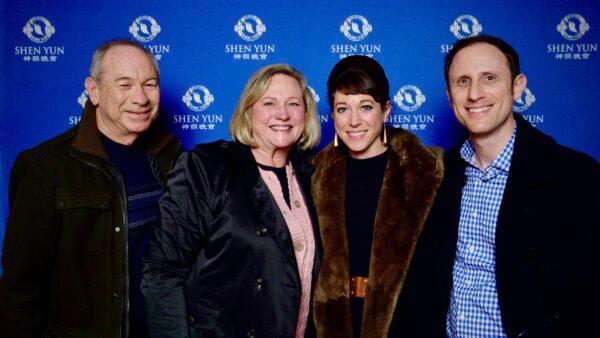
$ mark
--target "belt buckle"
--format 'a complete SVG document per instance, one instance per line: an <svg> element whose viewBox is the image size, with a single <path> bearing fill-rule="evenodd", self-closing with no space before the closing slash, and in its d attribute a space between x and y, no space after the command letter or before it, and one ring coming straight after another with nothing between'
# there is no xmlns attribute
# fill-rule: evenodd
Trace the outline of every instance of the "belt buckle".
<svg viewBox="0 0 600 338"><path fill-rule="evenodd" d="M354 297L360 298L364 298L366 294L366 290L368 282L368 278L367 277L357 276L353 276L350 280L350 295Z"/></svg>

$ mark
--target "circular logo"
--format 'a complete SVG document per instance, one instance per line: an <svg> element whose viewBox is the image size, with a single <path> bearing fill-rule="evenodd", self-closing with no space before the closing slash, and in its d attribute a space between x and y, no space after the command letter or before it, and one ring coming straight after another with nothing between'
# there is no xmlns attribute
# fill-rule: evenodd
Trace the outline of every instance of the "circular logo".
<svg viewBox="0 0 600 338"><path fill-rule="evenodd" d="M144 42L148 42L152 40L161 32L161 28L158 24L155 19L149 16L146 15L137 17L129 28L129 32L139 41Z"/></svg>
<svg viewBox="0 0 600 338"><path fill-rule="evenodd" d="M522 112L526 110L534 103L536 99L535 97L528 88L525 88L525 89L522 94L518 99L514 101L513 106L513 110L516 112Z"/></svg>
<svg viewBox="0 0 600 338"><path fill-rule="evenodd" d="M345 19L344 23L340 26L340 30L344 35L348 39L355 42L363 40L373 29L365 17L361 15L352 15Z"/></svg>
<svg viewBox="0 0 600 338"><path fill-rule="evenodd" d="M319 103L320 99L319 95L316 92L311 86L307 86L308 90L310 91L313 96L315 102L316 103L314 104Z"/></svg>
<svg viewBox="0 0 600 338"><path fill-rule="evenodd" d="M244 40L249 42L257 40L266 30L266 26L262 23L261 19L254 15L245 15L239 19L237 23L234 27L234 31Z"/></svg>
<svg viewBox="0 0 600 338"><path fill-rule="evenodd" d="M183 96L182 100L186 105L189 108L194 111L199 112L204 111L214 101L214 97L207 88L201 85L196 85L189 88Z"/></svg>
<svg viewBox="0 0 600 338"><path fill-rule="evenodd" d="M78 104L82 107L84 107L89 97L89 94L87 90L84 90L78 98L77 100Z"/></svg>
<svg viewBox="0 0 600 338"><path fill-rule="evenodd" d="M393 99L396 104L403 110L409 112L417 110L426 100L426 98L419 88L413 85L405 85L399 89L397 93Z"/></svg>
<svg viewBox="0 0 600 338"><path fill-rule="evenodd" d="M564 38L571 41L575 41L581 38L589 29L589 25L581 15L577 14L568 14L561 20L560 24L557 25L557 29Z"/></svg>
<svg viewBox="0 0 600 338"><path fill-rule="evenodd" d="M56 31L54 26L44 17L40 16L36 16L29 19L26 24L23 28L23 33L32 41L36 43L43 43L49 39Z"/></svg>
<svg viewBox="0 0 600 338"><path fill-rule="evenodd" d="M455 19L449 30L454 34L457 39L462 39L467 38L472 36L476 36L482 31L482 27L474 16L468 15L462 15Z"/></svg>

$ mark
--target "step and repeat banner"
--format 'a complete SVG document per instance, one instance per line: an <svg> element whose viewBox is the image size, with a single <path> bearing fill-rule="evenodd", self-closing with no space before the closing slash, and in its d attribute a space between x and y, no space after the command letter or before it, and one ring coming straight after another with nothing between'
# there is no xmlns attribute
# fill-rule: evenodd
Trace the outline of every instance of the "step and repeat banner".
<svg viewBox="0 0 600 338"><path fill-rule="evenodd" d="M229 120L244 85L253 72L267 64L283 62L290 64L304 73L315 96L323 129L322 146L330 142L333 134L326 93L326 80L332 65L348 55L361 54L377 59L385 68L389 79L393 112L388 122L390 126L408 129L419 136L425 144L448 148L463 137L446 98L442 60L456 40L479 34L497 35L512 44L520 54L522 70L528 77L528 88L514 104L514 109L539 128L562 143L600 159L599 115L600 63L600 2L587 0L475 1L341 1L250 0L238 1L190 0L186 1L114 0L63 1L1 0L1 36L0 149L0 239L3 235L8 209L7 197L9 172L18 153L77 124L87 96L83 86L94 48L105 40L121 37L137 40L153 53L161 68L161 121L189 148L196 144L229 137L227 131Z"/></svg>

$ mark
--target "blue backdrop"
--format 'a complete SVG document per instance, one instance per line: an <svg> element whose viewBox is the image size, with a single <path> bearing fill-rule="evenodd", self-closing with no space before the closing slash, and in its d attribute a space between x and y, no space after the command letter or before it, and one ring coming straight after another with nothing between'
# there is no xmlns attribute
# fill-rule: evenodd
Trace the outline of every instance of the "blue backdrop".
<svg viewBox="0 0 600 338"><path fill-rule="evenodd" d="M562 143L600 159L599 117L597 105L600 76L600 2L587 0L571 1L456 1L247 1L120 1L112 0L62 1L0 0L1 81L0 102L0 239L3 235L7 213L8 176L15 157L20 152L77 124L86 96L83 86L94 48L104 40L116 37L136 38L154 54L161 67L162 110L161 119L187 146L228 137L227 128L229 119L245 83L252 73L263 65L279 62L289 63L303 72L316 95L324 131L322 145L331 141L332 133L326 94L326 79L329 71L339 59L352 54L364 54L376 58L387 70L394 110L388 124L409 129L421 137L425 144L447 147L458 141L462 134L448 104L443 76L443 58L456 39L484 33L503 37L519 51L523 71L528 77L528 90L514 105L527 119Z"/></svg>

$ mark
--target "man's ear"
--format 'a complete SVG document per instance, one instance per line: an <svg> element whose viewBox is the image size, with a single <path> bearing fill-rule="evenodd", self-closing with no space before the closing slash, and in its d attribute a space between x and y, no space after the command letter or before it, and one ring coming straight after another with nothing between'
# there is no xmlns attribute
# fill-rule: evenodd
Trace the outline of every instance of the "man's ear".
<svg viewBox="0 0 600 338"><path fill-rule="evenodd" d="M89 99L94 106L97 106L99 101L98 85L96 81L90 77L87 77L84 84L89 96Z"/></svg>
<svg viewBox="0 0 600 338"><path fill-rule="evenodd" d="M523 74L519 74L515 79L513 83L513 96L514 100L519 100L517 99L521 98L522 94L526 87L527 83L527 79L525 75Z"/></svg>

